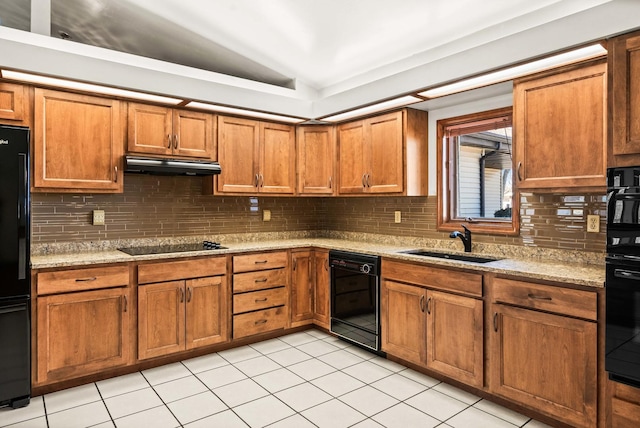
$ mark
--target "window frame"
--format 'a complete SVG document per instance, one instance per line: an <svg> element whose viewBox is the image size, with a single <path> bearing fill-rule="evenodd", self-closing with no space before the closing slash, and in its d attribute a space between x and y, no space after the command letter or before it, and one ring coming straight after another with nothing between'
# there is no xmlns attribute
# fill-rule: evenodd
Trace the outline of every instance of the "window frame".
<svg viewBox="0 0 640 428"><path fill-rule="evenodd" d="M512 156L512 212L511 221L499 220L494 220L486 218L467 220L463 218L451 218L456 198L457 181L455 181L454 173L457 169L457 158L454 154L455 150L445 143L445 136L448 129L463 129L468 126L471 130L473 123L488 123L509 118L509 122L513 128L513 107L507 107L485 111L437 120L437 229L441 231L450 231L459 230L461 223L467 224L472 232L483 234L508 235L519 235L520 227L520 217L519 212L520 200L515 171L514 159ZM512 139L512 153L515 157L514 144L514 139Z"/></svg>

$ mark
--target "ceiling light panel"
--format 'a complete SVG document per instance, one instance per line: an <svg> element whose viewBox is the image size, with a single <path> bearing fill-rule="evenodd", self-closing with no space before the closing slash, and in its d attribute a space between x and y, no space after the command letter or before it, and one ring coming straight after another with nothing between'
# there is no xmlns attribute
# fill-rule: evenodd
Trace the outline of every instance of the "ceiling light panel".
<svg viewBox="0 0 640 428"><path fill-rule="evenodd" d="M185 106L189 107L209 110L221 113L226 113L236 115L253 117L267 120L271 120L290 123L299 123L308 119L306 119L260 112L229 107L192 101Z"/></svg>
<svg viewBox="0 0 640 428"><path fill-rule="evenodd" d="M406 96L394 99L371 105L332 116L322 118L323 121L337 122L364 115L407 105L423 101L423 99L413 96Z"/></svg>

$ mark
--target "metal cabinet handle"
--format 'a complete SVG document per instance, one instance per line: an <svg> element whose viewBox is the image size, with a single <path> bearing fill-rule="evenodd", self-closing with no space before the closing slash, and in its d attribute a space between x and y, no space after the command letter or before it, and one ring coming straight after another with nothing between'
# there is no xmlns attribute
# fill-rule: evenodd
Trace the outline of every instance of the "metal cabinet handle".
<svg viewBox="0 0 640 428"><path fill-rule="evenodd" d="M116 166L114 166L115 176L115 183L118 183L118 167Z"/></svg>
<svg viewBox="0 0 640 428"><path fill-rule="evenodd" d="M172 144L171 134L167 134L167 148L170 149Z"/></svg>
<svg viewBox="0 0 640 428"><path fill-rule="evenodd" d="M254 186L255 187L257 188L259 184L259 174L256 173L255 175Z"/></svg>
<svg viewBox="0 0 640 428"><path fill-rule="evenodd" d="M260 187L264 187L264 178L262 174L259 175L260 181Z"/></svg>
<svg viewBox="0 0 640 428"><path fill-rule="evenodd" d="M362 177L362 185L364 189L366 186L366 174L363 174Z"/></svg>
<svg viewBox="0 0 640 428"><path fill-rule="evenodd" d="M266 278L260 278L255 280L254 282L257 283L264 283L268 281L269 280L265 277Z"/></svg>
<svg viewBox="0 0 640 428"><path fill-rule="evenodd" d="M184 301L184 290L181 288L176 289L178 290L180 297L180 303L183 303Z"/></svg>
<svg viewBox="0 0 640 428"><path fill-rule="evenodd" d="M268 260L263 260L259 261L255 261L254 264L264 264L268 263Z"/></svg>
<svg viewBox="0 0 640 428"><path fill-rule="evenodd" d="M187 303L191 302L193 292L191 287L187 287Z"/></svg>
<svg viewBox="0 0 640 428"><path fill-rule="evenodd" d="M497 322L498 316L497 312L495 312L493 318L493 327L495 332L499 331L498 330L498 326Z"/></svg>
<svg viewBox="0 0 640 428"><path fill-rule="evenodd" d="M424 313L425 312L424 303L425 296L423 294L420 298L419 303L420 310Z"/></svg>
<svg viewBox="0 0 640 428"><path fill-rule="evenodd" d="M329 180L329 189L332 189L332 178L330 175Z"/></svg>
<svg viewBox="0 0 640 428"><path fill-rule="evenodd" d="M255 299L255 303L264 302L265 302L269 299L265 298L260 298L262 299Z"/></svg>
<svg viewBox="0 0 640 428"><path fill-rule="evenodd" d="M256 325L258 325L267 323L267 320L265 319L260 319L262 320L258 320L253 323Z"/></svg>
<svg viewBox="0 0 640 428"><path fill-rule="evenodd" d="M124 294L123 297L123 312L126 313L128 308L128 301L126 296Z"/></svg>
<svg viewBox="0 0 640 428"><path fill-rule="evenodd" d="M521 171L522 163L523 162L518 162L517 171L517 173L518 181L522 181Z"/></svg>
<svg viewBox="0 0 640 428"><path fill-rule="evenodd" d="M176 134L174 134L174 149L177 149L178 147L178 135Z"/></svg>
<svg viewBox="0 0 640 428"><path fill-rule="evenodd" d="M370 182L370 174L366 174L366 187L371 187Z"/></svg>
<svg viewBox="0 0 640 428"><path fill-rule="evenodd" d="M546 296L534 295L536 294L529 293L528 296L528 298L536 300L540 300L551 301L552 299L552 297Z"/></svg>
<svg viewBox="0 0 640 428"><path fill-rule="evenodd" d="M97 277L92 277L90 278L78 278L74 280L77 282L89 282L97 280Z"/></svg>
<svg viewBox="0 0 640 428"><path fill-rule="evenodd" d="M427 300L426 305L426 310L427 314L431 315L431 303L432 299L430 296Z"/></svg>

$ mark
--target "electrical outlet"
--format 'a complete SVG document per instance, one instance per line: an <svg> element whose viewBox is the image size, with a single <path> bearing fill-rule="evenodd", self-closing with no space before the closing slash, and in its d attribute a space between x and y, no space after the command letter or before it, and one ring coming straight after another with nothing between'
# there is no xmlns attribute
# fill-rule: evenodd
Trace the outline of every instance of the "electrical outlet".
<svg viewBox="0 0 640 428"><path fill-rule="evenodd" d="M104 225L105 223L105 211L103 210L93 210L93 225Z"/></svg>
<svg viewBox="0 0 640 428"><path fill-rule="evenodd" d="M596 233L600 231L600 216L598 215L588 215L587 218L587 232L592 232Z"/></svg>
<svg viewBox="0 0 640 428"><path fill-rule="evenodd" d="M271 211L269 210L263 210L263 221L270 221L271 219Z"/></svg>
<svg viewBox="0 0 640 428"><path fill-rule="evenodd" d="M395 211L395 223L401 223L401 211Z"/></svg>

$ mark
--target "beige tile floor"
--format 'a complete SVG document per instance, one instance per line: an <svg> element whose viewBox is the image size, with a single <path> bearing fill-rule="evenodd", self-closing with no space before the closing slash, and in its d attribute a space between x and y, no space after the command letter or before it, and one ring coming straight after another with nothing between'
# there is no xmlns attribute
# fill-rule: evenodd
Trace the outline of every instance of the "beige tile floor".
<svg viewBox="0 0 640 428"><path fill-rule="evenodd" d="M85 427L106 428L151 427L155 428L246 427L303 428L307 427L336 428L410 427L475 428L543 428L547 426L539 422L353 346L318 330L310 330L237 348L33 398L29 406L22 409L0 409L0 427L25 428L64 428Z"/></svg>

